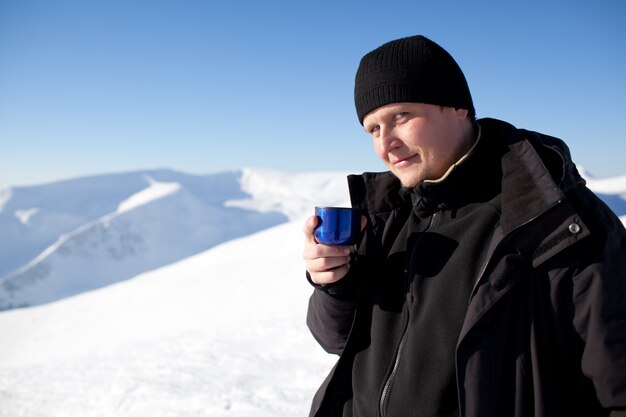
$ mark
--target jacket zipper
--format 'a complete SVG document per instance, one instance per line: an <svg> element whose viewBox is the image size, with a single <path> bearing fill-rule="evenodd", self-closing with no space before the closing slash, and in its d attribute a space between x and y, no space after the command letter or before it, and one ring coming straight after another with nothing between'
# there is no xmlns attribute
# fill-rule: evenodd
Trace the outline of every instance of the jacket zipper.
<svg viewBox="0 0 626 417"><path fill-rule="evenodd" d="M379 411L380 417L384 417L386 414L384 410L385 403L387 399L392 385L398 371L400 359L408 337L408 330L410 319L410 308L406 304L406 299L405 301L405 305L407 309L407 317L402 336L395 357L392 369L383 387L379 403ZM421 233L429 232L434 226L436 216L438 215L436 211L431 217L428 227ZM407 286L407 295L408 293L408 273L405 279ZM411 264L409 271L409 274L413 269ZM417 243L416 241L414 248L416 247Z"/></svg>
<svg viewBox="0 0 626 417"><path fill-rule="evenodd" d="M381 396L379 404L379 408L380 416L384 417L385 413L384 410L385 402L388 396L390 388L392 383L395 378L399 365L401 355L405 345L407 337L407 332L409 319L407 316L407 323L404 329L403 335L398 348L392 370L384 386Z"/></svg>

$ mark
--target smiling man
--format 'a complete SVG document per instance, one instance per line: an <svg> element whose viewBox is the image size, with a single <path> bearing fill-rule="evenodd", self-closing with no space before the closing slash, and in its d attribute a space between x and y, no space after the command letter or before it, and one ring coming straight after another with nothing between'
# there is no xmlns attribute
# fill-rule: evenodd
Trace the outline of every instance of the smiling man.
<svg viewBox="0 0 626 417"><path fill-rule="evenodd" d="M626 250L626 231L617 217L586 188L563 141L492 119L477 119L468 85L460 67L443 48L421 35L389 42L362 57L355 79L355 104L359 121L372 138L375 151L390 171L349 176L352 205L365 211L363 236L356 248L318 244L313 233L318 220L311 216L304 225L305 242L304 257L309 281L315 288L310 299L307 323L314 337L328 352L340 355L337 363L316 394L310 416L494 416L626 416Z"/></svg>

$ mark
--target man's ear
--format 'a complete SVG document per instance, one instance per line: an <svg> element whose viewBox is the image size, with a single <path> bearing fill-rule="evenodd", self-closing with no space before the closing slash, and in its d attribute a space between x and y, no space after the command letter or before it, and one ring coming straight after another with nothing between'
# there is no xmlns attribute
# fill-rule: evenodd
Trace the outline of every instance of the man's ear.
<svg viewBox="0 0 626 417"><path fill-rule="evenodd" d="M467 118L469 114L469 110L465 109L457 108L455 108L455 112L456 116L459 120L462 120Z"/></svg>

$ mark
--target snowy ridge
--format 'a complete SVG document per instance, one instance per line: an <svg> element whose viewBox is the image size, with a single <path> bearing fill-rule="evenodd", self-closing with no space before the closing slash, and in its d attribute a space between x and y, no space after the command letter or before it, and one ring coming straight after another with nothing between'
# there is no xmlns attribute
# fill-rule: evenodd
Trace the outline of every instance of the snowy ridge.
<svg viewBox="0 0 626 417"><path fill-rule="evenodd" d="M595 192L599 194L610 194L617 195L626 196L626 175L622 176L607 178L599 179L586 177L587 186Z"/></svg>
<svg viewBox="0 0 626 417"><path fill-rule="evenodd" d="M150 184L149 187L134 194L127 199L121 202L118 207L117 213L122 213L126 211L134 209L143 205L177 192L181 189L181 185L176 182L160 182L156 181L150 176L146 175L145 177L146 181Z"/></svg>
<svg viewBox="0 0 626 417"><path fill-rule="evenodd" d="M244 169L241 178L241 184L242 190L250 195L250 199L233 200L227 201L226 205L230 207L237 207L250 209L255 208L262 212L277 211L283 213L291 220L297 219L312 214L312 209L315 205L350 206L346 177L349 173L339 172L299 173L290 173L277 171Z"/></svg>
<svg viewBox="0 0 626 417"><path fill-rule="evenodd" d="M22 267L59 239L59 237L96 220L115 211L119 203L133 194L145 188L147 184L141 173L127 173L103 176L89 177L30 187L16 187L0 192L4 196L0 216L0 251L3 255L0 259L0 278L5 275ZM25 224L22 214L31 210L37 208L36 213L32 213ZM165 171L154 171L150 173L160 177L170 174Z"/></svg>

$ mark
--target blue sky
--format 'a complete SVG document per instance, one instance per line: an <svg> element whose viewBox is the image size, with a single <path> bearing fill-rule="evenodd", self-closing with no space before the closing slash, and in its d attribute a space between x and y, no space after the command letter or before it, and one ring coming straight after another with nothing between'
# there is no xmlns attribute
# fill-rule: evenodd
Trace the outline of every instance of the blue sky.
<svg viewBox="0 0 626 417"><path fill-rule="evenodd" d="M0 187L35 184L87 175L164 167L192 173L208 173L245 167L259 167L293 171L339 170L358 172L384 169L356 118L352 98L354 74L362 55L391 39L417 34L426 35L446 48L460 64L470 84L478 117L494 117L562 138L569 144L575 161L597 177L626 174L626 2L620 1L417 1L402 2L368 1L262 1L0 0Z"/></svg>

